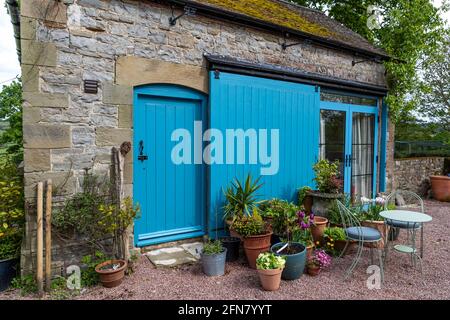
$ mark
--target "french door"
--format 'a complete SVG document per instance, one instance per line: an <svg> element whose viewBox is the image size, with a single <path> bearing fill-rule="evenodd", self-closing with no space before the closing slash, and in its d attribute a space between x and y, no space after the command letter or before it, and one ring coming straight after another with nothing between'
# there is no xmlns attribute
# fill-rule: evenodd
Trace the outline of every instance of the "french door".
<svg viewBox="0 0 450 320"><path fill-rule="evenodd" d="M354 201L361 197L373 198L376 193L377 160L378 114L377 107L356 105L340 103L321 101L319 155L321 159L327 159L331 161L339 160L340 166L340 177L342 180L342 191L350 195Z"/></svg>

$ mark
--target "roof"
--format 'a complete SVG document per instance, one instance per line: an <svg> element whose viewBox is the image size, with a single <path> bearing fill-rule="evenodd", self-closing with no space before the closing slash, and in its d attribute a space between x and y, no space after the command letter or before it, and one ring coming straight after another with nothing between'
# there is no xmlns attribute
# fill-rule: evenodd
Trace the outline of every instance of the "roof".
<svg viewBox="0 0 450 320"><path fill-rule="evenodd" d="M178 3L183 2L194 6L199 5L203 7L213 8L220 11L251 19L273 27L277 26L284 31L305 36L310 36L317 40L321 40L327 43L339 45L365 53L372 55L389 58L385 51L373 45L366 39L337 21L329 17L320 11L304 7L282 0L187 0L185 1L173 1Z"/></svg>

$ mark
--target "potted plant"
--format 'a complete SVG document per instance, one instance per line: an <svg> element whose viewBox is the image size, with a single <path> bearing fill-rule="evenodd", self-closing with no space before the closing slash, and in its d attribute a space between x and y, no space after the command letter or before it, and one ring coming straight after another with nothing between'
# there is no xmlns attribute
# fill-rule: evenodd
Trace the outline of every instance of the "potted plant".
<svg viewBox="0 0 450 320"><path fill-rule="evenodd" d="M99 274L100 280L103 286L111 288L120 285L124 277L127 264L126 252L128 252L128 248L123 238L127 233L127 229L138 215L140 210L138 205L134 206L130 197L126 197L123 202L123 206L119 207L114 204L101 204L99 207L99 211L102 215L98 223L102 228L100 233L108 234L112 234L113 238L113 253L116 259L109 260L99 264L95 267L95 271Z"/></svg>
<svg viewBox="0 0 450 320"><path fill-rule="evenodd" d="M225 274L225 263L226 259L227 249L222 246L222 242L219 240L214 241L210 241L204 244L203 250L201 256L203 272L208 276L219 276Z"/></svg>
<svg viewBox="0 0 450 320"><path fill-rule="evenodd" d="M281 276L283 269L285 265L285 258L281 256L278 256L273 253L266 252L258 255L256 262L257 270L263 289L267 291L275 291L279 289L281 281Z"/></svg>
<svg viewBox="0 0 450 320"><path fill-rule="evenodd" d="M340 199L344 196L342 192L343 181L340 175L339 168L340 164L339 161L331 162L327 160L323 159L314 164L313 169L315 173L315 177L314 180L318 189L316 190L307 191L307 195L313 196L313 202L312 211L318 216L327 217L327 213L328 209L332 204L335 199Z"/></svg>
<svg viewBox="0 0 450 320"><path fill-rule="evenodd" d="M344 229L339 227L331 227L325 229L323 242L326 252L330 253L331 255L336 256L340 255L344 249L345 249L344 255L349 253L351 249L355 244L355 241L349 241L349 244L347 245L347 237ZM346 245L348 246L345 250Z"/></svg>
<svg viewBox="0 0 450 320"><path fill-rule="evenodd" d="M382 197L378 197L374 199L369 199L365 197L361 197L361 205L362 209L360 213L360 218L362 226L370 227L378 230L382 234L382 239L377 243L365 243L364 245L367 247L380 248L384 247L386 231L386 225L383 217L379 216L381 211L385 210L385 199ZM388 209L395 209L395 205L392 204L388 206Z"/></svg>
<svg viewBox="0 0 450 320"><path fill-rule="evenodd" d="M297 226L298 222L297 212L299 207L292 203L290 203L284 200L278 200L279 202L271 207L267 208L273 213L271 221L271 226L273 233L271 240L271 245L275 244L280 242L282 238L289 238L289 232L293 231L293 226Z"/></svg>
<svg viewBox="0 0 450 320"><path fill-rule="evenodd" d="M272 198L274 199L262 201L258 206L260 214L265 221L270 224L271 227L273 227L273 222L279 215L283 214L286 209L290 204L285 200L280 199L276 198ZM278 236L276 232L274 232L273 236Z"/></svg>
<svg viewBox="0 0 450 320"><path fill-rule="evenodd" d="M233 237L229 236L231 237L222 237L220 240L222 244L222 245L226 250L226 260L227 262L231 262L235 261L239 259L239 252L241 240L239 237Z"/></svg>
<svg viewBox="0 0 450 320"><path fill-rule="evenodd" d="M306 215L304 211L299 211L295 214L296 218L294 222L288 218L286 221L286 231L287 239L283 242L275 244L271 247L271 252L275 253L275 254L284 256L286 260L286 264L281 277L286 280L295 280L300 278L304 271L305 265L307 258L307 246L313 242L309 230L313 216L312 214Z"/></svg>
<svg viewBox="0 0 450 320"><path fill-rule="evenodd" d="M318 241L320 242L322 240L324 232L326 228L328 223L328 219L324 217L316 216L314 216L311 227L311 232L313 239L316 243Z"/></svg>
<svg viewBox="0 0 450 320"><path fill-rule="evenodd" d="M22 182L18 175L16 166L10 161L4 158L0 164L0 292L8 288L12 280L16 275L17 267L19 260L20 250L24 225L23 192Z"/></svg>
<svg viewBox="0 0 450 320"><path fill-rule="evenodd" d="M244 250L250 267L254 269L256 268L256 259L260 253L268 251L270 247L270 241L272 232L266 223L259 214L257 209L255 207L251 215L240 216L236 218L231 226L235 231L243 237L244 245Z"/></svg>
<svg viewBox="0 0 450 320"><path fill-rule="evenodd" d="M450 175L434 175L430 177L433 198L439 201L446 202L450 202Z"/></svg>
<svg viewBox="0 0 450 320"><path fill-rule="evenodd" d="M231 227L235 219L250 215L260 202L257 199L256 191L263 186L259 183L260 177L253 181L251 176L249 173L243 185L237 178L231 184L224 192L226 200L226 204L224 207L224 220L230 228L230 234L234 237L241 237Z"/></svg>
<svg viewBox="0 0 450 320"><path fill-rule="evenodd" d="M318 250L315 250L312 257L307 263L307 270L309 275L313 276L317 276L320 272L322 270L330 266L331 264L331 258L325 251L321 249L316 249Z"/></svg>

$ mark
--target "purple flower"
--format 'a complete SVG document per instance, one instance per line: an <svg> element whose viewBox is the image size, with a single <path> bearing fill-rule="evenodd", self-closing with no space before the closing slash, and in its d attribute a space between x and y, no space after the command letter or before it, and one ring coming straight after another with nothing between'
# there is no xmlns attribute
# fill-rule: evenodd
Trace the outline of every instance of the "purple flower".
<svg viewBox="0 0 450 320"><path fill-rule="evenodd" d="M315 216L311 211L309 218L310 218L310 221L313 221Z"/></svg>
<svg viewBox="0 0 450 320"><path fill-rule="evenodd" d="M308 229L309 227L310 226L303 221L301 221L300 225L302 229Z"/></svg>
<svg viewBox="0 0 450 320"><path fill-rule="evenodd" d="M306 214L302 211L298 211L297 214L300 220L304 219L305 215Z"/></svg>

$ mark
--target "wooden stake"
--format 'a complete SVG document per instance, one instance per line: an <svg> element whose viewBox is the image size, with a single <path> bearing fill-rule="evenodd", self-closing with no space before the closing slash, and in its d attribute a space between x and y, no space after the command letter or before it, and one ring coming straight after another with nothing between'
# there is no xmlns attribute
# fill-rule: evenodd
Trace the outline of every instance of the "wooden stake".
<svg viewBox="0 0 450 320"><path fill-rule="evenodd" d="M43 182L38 182L37 189L37 268L36 275L39 295L42 295L43 291Z"/></svg>
<svg viewBox="0 0 450 320"><path fill-rule="evenodd" d="M52 258L51 254L52 250L51 246L51 230L52 208L52 179L47 180L46 201L46 210L45 217L46 221L45 232L46 232L45 237L45 278L45 288L48 293L51 289L51 264Z"/></svg>

